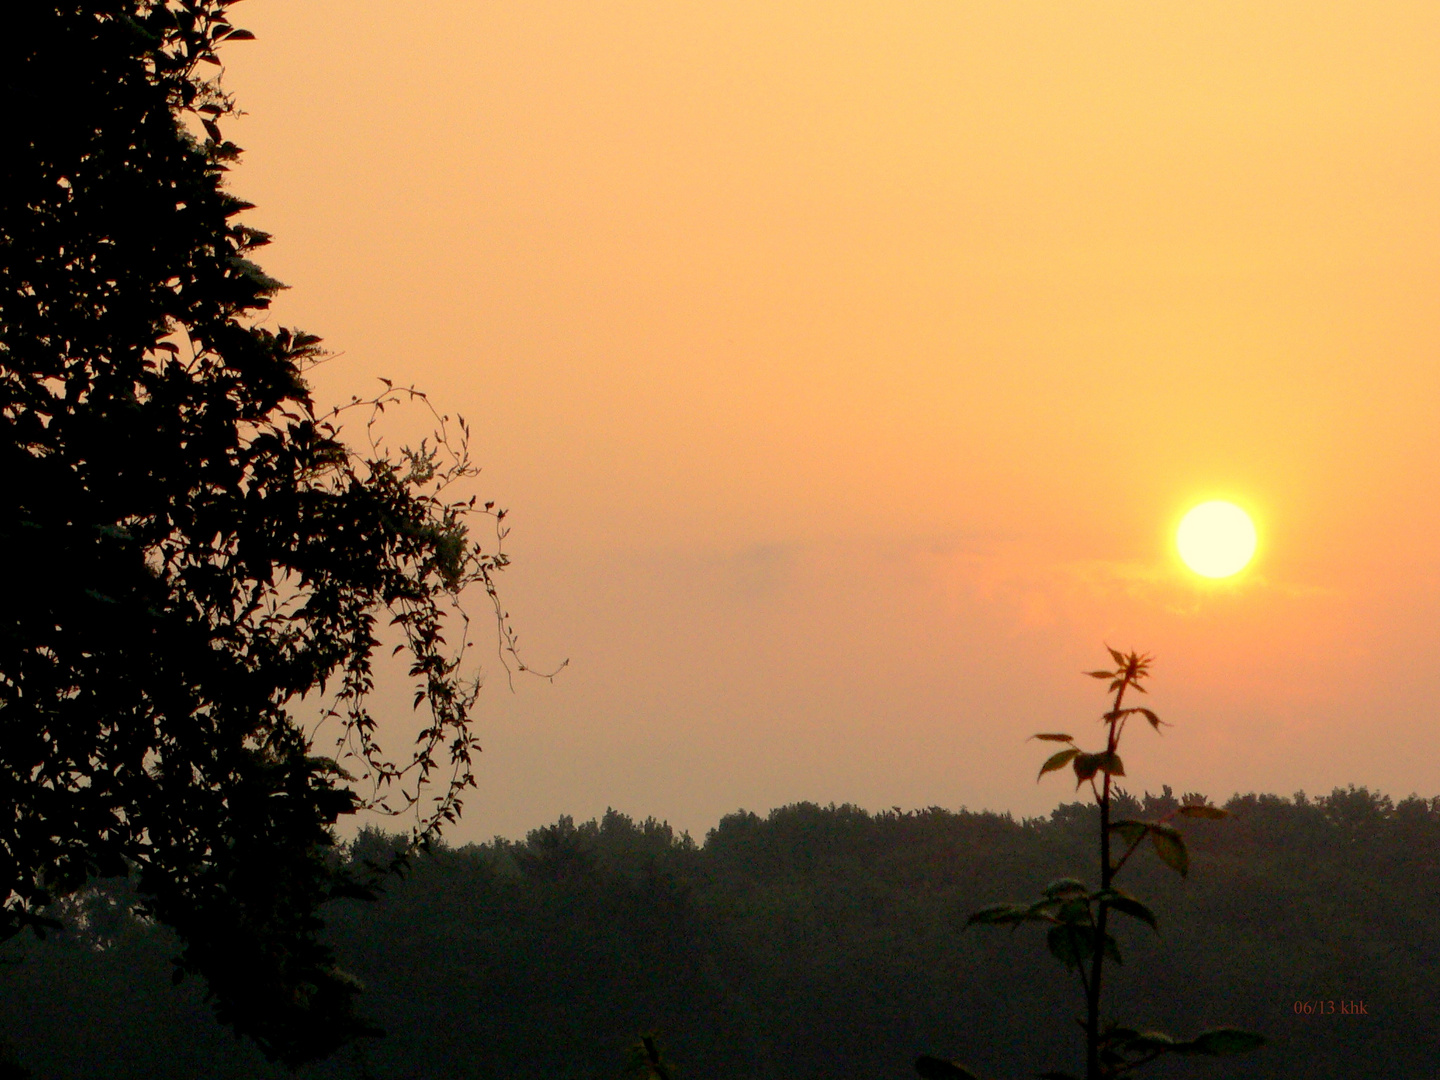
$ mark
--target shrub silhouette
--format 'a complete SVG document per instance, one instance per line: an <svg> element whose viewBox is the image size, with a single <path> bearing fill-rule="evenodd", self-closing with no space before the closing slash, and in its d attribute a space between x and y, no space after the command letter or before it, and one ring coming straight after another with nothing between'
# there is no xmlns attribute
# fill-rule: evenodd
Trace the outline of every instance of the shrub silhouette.
<svg viewBox="0 0 1440 1080"><path fill-rule="evenodd" d="M995 904L972 914L966 924L1018 926L1032 921L1047 926L1046 942L1050 952L1078 977L1086 1007L1082 1024L1085 1034L1085 1080L1110 1080L1168 1054L1218 1056L1247 1052L1264 1044L1263 1036L1232 1028L1212 1029L1185 1041L1160 1031L1140 1031L1111 1020L1102 1025L1101 1012L1106 960L1122 963L1119 945L1110 930L1111 912L1139 921L1158 933L1158 920L1146 903L1117 886L1116 879L1147 838L1159 860L1185 878L1189 871L1189 853L1181 833L1170 823L1177 817L1220 819L1227 812L1202 801L1182 803L1155 820L1111 819L1113 804L1121 795L1113 780L1126 774L1118 751L1127 722L1140 716L1158 732L1164 721L1149 707L1124 705L1128 691L1143 695L1152 657L1134 652L1124 654L1108 646L1115 668L1084 673L1107 682L1114 699L1100 720L1107 726L1104 750L1086 753L1068 733L1040 733L1032 738L1066 744L1043 763L1037 777L1071 767L1079 785L1088 783L1099 810L1099 888L1093 891L1085 881L1067 877L1049 883L1035 902ZM958 1063L923 1055L914 1063L923 1080L976 1080L975 1074ZM1072 1073L1051 1070L1041 1074L1042 1080L1079 1080ZM1118 845L1125 850L1116 858L1113 851Z"/></svg>

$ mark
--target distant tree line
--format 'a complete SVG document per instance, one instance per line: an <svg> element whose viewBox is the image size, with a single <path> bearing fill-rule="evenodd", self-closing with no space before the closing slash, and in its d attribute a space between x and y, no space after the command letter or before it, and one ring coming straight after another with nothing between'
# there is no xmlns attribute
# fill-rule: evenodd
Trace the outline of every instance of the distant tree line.
<svg viewBox="0 0 1440 1080"><path fill-rule="evenodd" d="M1055 979L1049 956L964 924L970 911L998 897L1025 898L1069 865L1084 869L1095 807L1072 803L1039 820L938 808L900 813L798 803L768 815L730 814L699 845L662 823L614 813L579 826L567 817L518 841L433 850L377 903L336 902L329 915L329 944L365 985L360 1011L388 1032L302 1071L302 1076L412 1080L471 1077L620 1078L640 1033L655 1033L678 1080L909 1077L916 1053L939 1052L969 1062L982 1076L1030 1075L1074 1050L1065 1028L1076 1009L1072 990ZM1149 1026L1188 1029L1239 1021L1268 1035L1262 1051L1226 1063L1225 1076L1263 1078L1378 1076L1431 1080L1440 1052L1434 988L1440 984L1440 798L1399 801L1352 787L1321 798L1239 795L1225 804L1232 820L1188 827L1193 873L1185 882L1151 860L1135 868L1135 882L1162 912L1158 941L1145 927L1121 927L1126 977L1116 985L1116 1009ZM192 983L169 986L170 930L128 916L119 883L103 882L52 910L68 928L42 943L17 938L0 950L0 1022L18 1060L39 1080L54 1078L255 1078L288 1075L218 1028ZM347 859L382 861L400 839L366 831L348 848ZM1182 802L1167 789L1159 796L1116 795L1124 812L1158 816ZM1208 1076L1206 1064L1160 1061L1149 1076Z"/></svg>

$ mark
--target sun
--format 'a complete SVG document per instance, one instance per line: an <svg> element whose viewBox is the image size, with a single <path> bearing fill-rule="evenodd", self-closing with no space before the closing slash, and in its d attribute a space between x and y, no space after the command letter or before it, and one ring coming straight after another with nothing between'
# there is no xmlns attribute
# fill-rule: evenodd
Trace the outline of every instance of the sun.
<svg viewBox="0 0 1440 1080"><path fill-rule="evenodd" d="M1245 511L1231 502L1216 500L1199 504L1190 510L1180 522L1176 536L1176 543L1181 559L1195 573L1208 578L1225 578L1236 574L1251 561L1257 546L1257 534L1253 522Z"/></svg>

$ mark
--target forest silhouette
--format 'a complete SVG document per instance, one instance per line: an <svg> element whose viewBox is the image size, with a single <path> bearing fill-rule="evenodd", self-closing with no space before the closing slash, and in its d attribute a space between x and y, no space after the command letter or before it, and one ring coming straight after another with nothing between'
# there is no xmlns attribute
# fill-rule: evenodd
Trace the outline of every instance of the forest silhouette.
<svg viewBox="0 0 1440 1080"><path fill-rule="evenodd" d="M376 903L343 901L333 907L326 936L343 965L364 981L363 1012L387 1030L301 1072L314 1077L621 1077L638 1032L655 1032L677 1078L907 1076L921 1052L959 1059L984 1076L1026 1076L1075 1057L1074 994L1043 950L982 929L964 930L969 913L998 896L1024 897L1058 873L1090 867L1097 808L1074 802L1041 819L937 808L902 812L800 803L760 815L729 814L699 843L654 820L636 821L616 811L582 825L565 818L518 841L435 849ZM1114 1010L1141 1024L1187 1031L1240 1022L1268 1036L1261 1051L1217 1063L1162 1059L1146 1075L1254 1077L1431 1076L1440 1048L1430 1006L1440 972L1440 934L1431 915L1440 841L1440 799L1391 798L1354 787L1317 798L1246 794L1224 802L1231 820L1189 823L1190 876L1184 881L1153 858L1135 864L1133 884L1160 912L1158 936L1140 922L1116 928L1127 963L1110 991ZM255 1078L288 1075L213 1022L194 984L171 988L167 976L174 945L168 931L125 914L121 883L108 882L71 901L63 914L69 930L42 943L16 938L0 953L0 1021L37 1080L54 1077ZM1166 792L1137 799L1118 792L1117 812L1156 818L1200 797ZM366 831L346 851L352 860L383 858L402 838ZM1333 1012L1303 1012L1305 1002L1335 1002Z"/></svg>

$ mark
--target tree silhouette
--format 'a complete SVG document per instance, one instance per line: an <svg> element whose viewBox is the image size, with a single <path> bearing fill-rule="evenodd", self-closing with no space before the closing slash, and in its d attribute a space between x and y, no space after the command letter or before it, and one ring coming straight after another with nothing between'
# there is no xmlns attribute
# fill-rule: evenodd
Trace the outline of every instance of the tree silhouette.
<svg viewBox="0 0 1440 1080"><path fill-rule="evenodd" d="M303 373L321 354L316 336L258 324L278 286L249 257L268 237L236 220L248 206L225 189L225 173L240 151L219 129L235 105L218 83L217 46L253 36L227 21L232 0L60 0L15 6L0 37L0 556L9 571L0 615L0 938L47 926L43 907L97 875L135 873L146 913L175 929L183 945L174 976L203 975L223 1020L290 1064L319 1056L368 1029L352 1009L357 986L318 939L320 905L337 895L368 896L372 885L332 856L332 825L360 807L417 813L412 839L422 843L459 813L477 745L467 716L478 685L461 677L462 642L445 642L447 610L469 584L493 593L502 513L448 496L447 485L472 474L463 419L456 435L438 414L436 437L393 457L373 442L363 454L340 441L337 413L317 415ZM380 612L399 632L428 722L411 754L394 761L381 750L367 705ZM342 751L321 757L287 706L325 692ZM497 547L485 551L466 532L471 512L496 518ZM372 412L417 392L386 390ZM514 643L498 605L502 648Z"/></svg>

